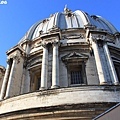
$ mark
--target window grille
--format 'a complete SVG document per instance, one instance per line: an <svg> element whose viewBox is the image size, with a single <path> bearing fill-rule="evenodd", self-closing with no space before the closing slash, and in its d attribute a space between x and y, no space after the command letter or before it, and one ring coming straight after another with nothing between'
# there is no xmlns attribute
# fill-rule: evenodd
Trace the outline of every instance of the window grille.
<svg viewBox="0 0 120 120"><path fill-rule="evenodd" d="M82 76L81 71L71 71L71 84L83 84Z"/></svg>

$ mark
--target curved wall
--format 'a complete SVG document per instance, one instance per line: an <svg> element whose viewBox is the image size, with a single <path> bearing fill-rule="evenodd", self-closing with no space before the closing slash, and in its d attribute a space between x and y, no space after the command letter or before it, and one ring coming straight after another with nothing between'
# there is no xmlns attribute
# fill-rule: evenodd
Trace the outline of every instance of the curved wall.
<svg viewBox="0 0 120 120"><path fill-rule="evenodd" d="M0 102L1 107L0 108L0 114L7 113L11 112L16 111L22 110L35 108L55 106L66 105L70 105L84 103L99 103L106 102L111 103L111 102L115 103L120 102L120 86L82 86L80 87L63 88L59 89L47 90L30 93L18 96L7 99Z"/></svg>

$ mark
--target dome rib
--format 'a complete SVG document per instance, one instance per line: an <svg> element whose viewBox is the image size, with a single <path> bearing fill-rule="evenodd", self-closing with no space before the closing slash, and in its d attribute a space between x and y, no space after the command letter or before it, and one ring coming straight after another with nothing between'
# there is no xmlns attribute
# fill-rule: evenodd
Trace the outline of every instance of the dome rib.
<svg viewBox="0 0 120 120"><path fill-rule="evenodd" d="M61 13L57 12L59 13L56 13L56 25L59 29L60 28L59 24L60 20L60 17Z"/></svg>
<svg viewBox="0 0 120 120"><path fill-rule="evenodd" d="M41 22L42 21L39 21L33 25L28 32L28 34L27 39L31 40L32 38L32 36L37 27Z"/></svg>
<svg viewBox="0 0 120 120"><path fill-rule="evenodd" d="M74 16L76 17L76 20L78 28L80 27L79 21L76 14L74 12Z"/></svg>
<svg viewBox="0 0 120 120"><path fill-rule="evenodd" d="M112 33L114 33L119 32L117 30L111 23L100 16L99 15L99 19L107 25L110 31L111 29Z"/></svg>
<svg viewBox="0 0 120 120"><path fill-rule="evenodd" d="M58 21L60 22L58 22L59 24L59 28L62 29L66 29L67 27L66 18L65 20L65 15L62 13L60 13Z"/></svg>
<svg viewBox="0 0 120 120"><path fill-rule="evenodd" d="M60 30L72 28L83 28L84 30L85 25L91 25L96 26L96 29L102 29L106 30L110 33L113 34L119 31L117 31L117 30L111 23L100 16L93 15L91 16L87 13L83 11L77 10L73 12L71 10L69 11L68 12L68 13L64 11L65 12L58 12L54 14L48 18L42 21L39 21L32 26L28 31L26 35L19 41L19 43L23 42L26 39L31 40L36 38L37 37L38 37L40 32L44 33L48 33L50 29L55 28L53 27L58 27Z"/></svg>

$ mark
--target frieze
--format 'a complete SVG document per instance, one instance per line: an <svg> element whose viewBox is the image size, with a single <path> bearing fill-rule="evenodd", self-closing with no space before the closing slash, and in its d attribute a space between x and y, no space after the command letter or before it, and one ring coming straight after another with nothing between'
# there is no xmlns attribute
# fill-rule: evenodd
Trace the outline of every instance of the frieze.
<svg viewBox="0 0 120 120"><path fill-rule="evenodd" d="M63 36L63 39L80 39L78 38L83 39L85 38L85 35L83 34L78 34L80 35L75 35Z"/></svg>
<svg viewBox="0 0 120 120"><path fill-rule="evenodd" d="M42 41L49 42L54 41L59 39L57 38L59 37L50 37L45 39Z"/></svg>

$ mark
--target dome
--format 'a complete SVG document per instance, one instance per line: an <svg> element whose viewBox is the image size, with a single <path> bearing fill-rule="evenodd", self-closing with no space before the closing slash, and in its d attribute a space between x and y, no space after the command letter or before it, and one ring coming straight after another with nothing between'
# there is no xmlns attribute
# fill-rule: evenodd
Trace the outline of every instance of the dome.
<svg viewBox="0 0 120 120"><path fill-rule="evenodd" d="M52 29L55 28L57 28L61 30L69 29L73 28L76 29L81 28L85 28L87 26L91 26L97 28L95 29L100 29L104 30L109 33L113 34L119 31L117 31L117 30L111 23L100 16L94 15L90 15L87 13L83 11L77 10L73 12L67 8L66 9L65 7L64 12L58 12L54 14L51 14L50 17L43 20L39 21L32 26L28 31L26 35L27 36L25 36L21 39L19 43L25 40L23 39L25 38L31 40L37 38L39 35L41 31L42 34L47 33Z"/></svg>
<svg viewBox="0 0 120 120"><path fill-rule="evenodd" d="M10 49L7 53L7 65L4 76L2 84L0 84L0 120L8 120L30 120L32 119L37 120L41 119L44 120L67 120L65 119L74 120L91 120L100 114L101 114L113 106L120 102L120 39L120 35L114 27L114 26L100 16L92 15L92 16L82 11L76 10L78 11L73 12L65 7L64 12L60 13L56 13L50 16L51 17L36 23L30 28L25 36L20 40L19 44Z"/></svg>

